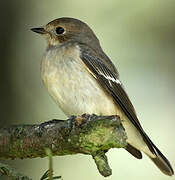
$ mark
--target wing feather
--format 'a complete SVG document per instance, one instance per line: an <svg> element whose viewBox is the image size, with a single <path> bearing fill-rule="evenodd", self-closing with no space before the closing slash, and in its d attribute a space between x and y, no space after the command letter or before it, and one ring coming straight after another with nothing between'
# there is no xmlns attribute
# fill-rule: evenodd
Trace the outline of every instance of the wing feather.
<svg viewBox="0 0 175 180"><path fill-rule="evenodd" d="M119 79L117 74L109 69L101 59L97 56L95 52L90 54L88 50L84 51L81 50L81 58L93 76L97 78L96 79L99 83L113 98L115 103L117 103L125 113L130 121L131 121L138 130L142 136L144 141L145 141L149 148L152 153L156 154L153 144L142 128L139 122L135 112L134 108L125 91Z"/></svg>

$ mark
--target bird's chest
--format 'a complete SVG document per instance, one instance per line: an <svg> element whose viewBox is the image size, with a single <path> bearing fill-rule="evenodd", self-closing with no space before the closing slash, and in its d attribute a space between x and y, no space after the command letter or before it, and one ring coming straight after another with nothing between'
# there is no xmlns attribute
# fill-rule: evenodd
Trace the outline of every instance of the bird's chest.
<svg viewBox="0 0 175 180"><path fill-rule="evenodd" d="M77 115L85 113L94 113L101 114L102 109L100 106L105 103L105 93L104 92L94 78L86 69L84 65L79 56L72 55L70 54L66 56L62 53L60 53L55 56L53 54L52 57L48 56L44 58L41 64L41 74L43 81L49 92L49 93L56 103L58 104L65 114L69 116L73 114ZM111 104L111 101L107 102ZM106 101L108 101L107 97Z"/></svg>

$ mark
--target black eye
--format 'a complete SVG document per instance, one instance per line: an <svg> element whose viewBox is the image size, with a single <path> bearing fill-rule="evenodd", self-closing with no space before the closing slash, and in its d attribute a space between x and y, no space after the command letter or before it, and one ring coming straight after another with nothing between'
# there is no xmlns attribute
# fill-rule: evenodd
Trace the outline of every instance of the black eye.
<svg viewBox="0 0 175 180"><path fill-rule="evenodd" d="M59 35L64 33L64 29L61 27L57 27L56 29L56 33Z"/></svg>

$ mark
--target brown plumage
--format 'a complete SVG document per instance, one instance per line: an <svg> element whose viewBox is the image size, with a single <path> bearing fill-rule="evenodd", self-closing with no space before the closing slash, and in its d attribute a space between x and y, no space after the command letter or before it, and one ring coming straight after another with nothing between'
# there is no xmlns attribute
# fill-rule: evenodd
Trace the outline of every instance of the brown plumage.
<svg viewBox="0 0 175 180"><path fill-rule="evenodd" d="M40 28L34 28L33 31L44 35L48 45L46 52L42 60L41 67L41 72L43 81L52 97L60 107L66 115L80 115L84 113L93 113L101 115L111 115L115 114L120 116L124 127L128 136L126 150L139 159L143 158L142 157L141 151L150 157L150 158L163 173L170 176L174 174L173 170L169 162L166 158L147 136L139 122L134 108L125 91L121 82L120 82L118 73L115 67L111 61L101 48L99 41L94 33L87 24L79 20L71 18L59 18Z"/></svg>

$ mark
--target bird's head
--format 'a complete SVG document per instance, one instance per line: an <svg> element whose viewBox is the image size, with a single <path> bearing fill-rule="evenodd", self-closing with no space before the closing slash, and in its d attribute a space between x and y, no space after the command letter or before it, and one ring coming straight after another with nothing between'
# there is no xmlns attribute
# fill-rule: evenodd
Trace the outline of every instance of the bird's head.
<svg viewBox="0 0 175 180"><path fill-rule="evenodd" d="M32 28L31 30L42 35L46 40L48 44L48 46L54 46L62 44L69 41L77 41L81 43L85 43L97 45L98 44L99 46L99 42L97 38L89 26L85 23L77 19L65 17L61 18L59 18L54 20L50 22L46 25L38 28Z"/></svg>

